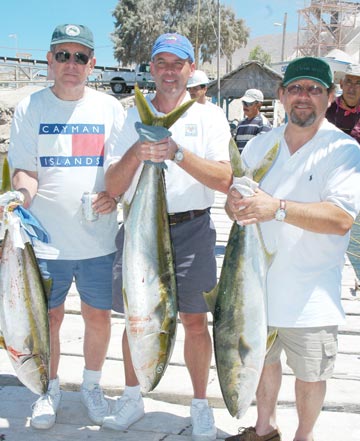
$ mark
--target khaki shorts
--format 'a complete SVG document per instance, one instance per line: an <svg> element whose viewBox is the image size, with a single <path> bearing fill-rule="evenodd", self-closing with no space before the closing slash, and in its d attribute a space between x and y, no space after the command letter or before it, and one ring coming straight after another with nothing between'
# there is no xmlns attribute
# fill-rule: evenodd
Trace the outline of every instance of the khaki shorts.
<svg viewBox="0 0 360 441"><path fill-rule="evenodd" d="M296 377L302 381L311 382L324 381L328 379L332 376L338 347L337 340L338 326L328 326L326 327L300 328L278 328L278 332L276 340L265 358L265 365L273 364L279 361L282 350L284 350L287 358L286 363L293 371Z"/></svg>

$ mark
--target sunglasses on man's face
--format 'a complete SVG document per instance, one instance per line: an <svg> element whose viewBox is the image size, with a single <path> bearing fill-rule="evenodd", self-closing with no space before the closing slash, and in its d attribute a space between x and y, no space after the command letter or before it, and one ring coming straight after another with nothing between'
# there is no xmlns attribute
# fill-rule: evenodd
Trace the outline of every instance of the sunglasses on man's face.
<svg viewBox="0 0 360 441"><path fill-rule="evenodd" d="M60 51L55 53L55 60L59 63L64 63L68 62L71 58L72 56L75 63L81 65L86 65L88 62L90 58L89 56L85 54L80 52L76 52L72 54L70 52L64 51Z"/></svg>
<svg viewBox="0 0 360 441"><path fill-rule="evenodd" d="M253 105L254 103L255 105L255 102L251 102L251 103L244 101L243 102L243 106L245 107L249 107Z"/></svg>

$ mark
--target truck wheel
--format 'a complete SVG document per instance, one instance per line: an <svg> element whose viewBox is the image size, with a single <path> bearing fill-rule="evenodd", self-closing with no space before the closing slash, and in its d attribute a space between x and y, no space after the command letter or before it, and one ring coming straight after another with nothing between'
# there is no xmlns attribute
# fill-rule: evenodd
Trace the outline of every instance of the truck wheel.
<svg viewBox="0 0 360 441"><path fill-rule="evenodd" d="M113 81L115 82L111 82L110 85L113 92L113 93L118 94L125 93L126 91L126 86L125 82L121 81Z"/></svg>

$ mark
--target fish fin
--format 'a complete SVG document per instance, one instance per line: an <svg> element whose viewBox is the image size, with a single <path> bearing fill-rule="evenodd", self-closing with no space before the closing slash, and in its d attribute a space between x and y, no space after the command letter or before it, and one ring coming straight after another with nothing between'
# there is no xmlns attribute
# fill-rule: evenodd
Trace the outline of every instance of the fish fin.
<svg viewBox="0 0 360 441"><path fill-rule="evenodd" d="M127 309L128 305L128 301L125 288L122 289L123 301L124 305Z"/></svg>
<svg viewBox="0 0 360 441"><path fill-rule="evenodd" d="M5 339L3 335L1 329L0 332L0 348L5 349L7 349L6 342L5 344Z"/></svg>
<svg viewBox="0 0 360 441"><path fill-rule="evenodd" d="M275 253L271 253L267 250L264 239L263 238L262 232L259 224L256 224L256 226L258 230L259 239L262 246L264 250L267 264L267 265L269 268L274 259Z"/></svg>
<svg viewBox="0 0 360 441"><path fill-rule="evenodd" d="M244 366L245 364L246 358L251 349L251 348L245 341L242 335L239 337L238 346L238 350L241 361Z"/></svg>
<svg viewBox="0 0 360 441"><path fill-rule="evenodd" d="M260 182L271 168L278 154L278 153L280 146L280 141L278 141L268 152L257 168L253 170L253 180L256 182Z"/></svg>
<svg viewBox="0 0 360 441"><path fill-rule="evenodd" d="M0 192L0 194L7 193L5 192L11 191L11 180L9 163L6 155L4 158L2 172L2 184Z"/></svg>
<svg viewBox="0 0 360 441"><path fill-rule="evenodd" d="M277 337L278 333L277 329L271 331L269 332L268 330L267 340L266 349L266 353L268 353L271 348L275 342L275 341Z"/></svg>
<svg viewBox="0 0 360 441"><path fill-rule="evenodd" d="M205 301L211 313L214 314L215 310L216 303L218 295L218 283L212 290L208 292L204 292L203 295Z"/></svg>
<svg viewBox="0 0 360 441"><path fill-rule="evenodd" d="M131 204L127 202L124 200L122 204L123 214L124 221L126 221L126 220L128 216L128 214L130 210Z"/></svg>
<svg viewBox="0 0 360 441"><path fill-rule="evenodd" d="M52 278L46 278L42 277L43 284L45 293L48 300L50 297L51 290L52 284Z"/></svg>
<svg viewBox="0 0 360 441"><path fill-rule="evenodd" d="M135 100L136 106L142 123L149 125L153 125L155 117L155 116L151 110L149 105L144 96L140 90L137 83L136 83L134 88Z"/></svg>
<svg viewBox="0 0 360 441"><path fill-rule="evenodd" d="M231 166L233 171L233 175L236 177L241 177L245 175L246 173L246 168L242 160L241 155L237 146L233 138L231 138L229 144L229 153Z"/></svg>

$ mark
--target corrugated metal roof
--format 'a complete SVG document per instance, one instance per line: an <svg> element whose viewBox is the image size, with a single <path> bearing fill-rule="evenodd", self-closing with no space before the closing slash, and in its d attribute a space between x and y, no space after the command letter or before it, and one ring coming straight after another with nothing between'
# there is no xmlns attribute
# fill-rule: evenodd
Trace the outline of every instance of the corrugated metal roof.
<svg viewBox="0 0 360 441"><path fill-rule="evenodd" d="M257 61L249 61L239 66L239 67L222 77L220 83L221 99L234 99L242 97L247 89L254 88L261 90L264 95L264 99L273 99L277 98L277 89L282 79L281 75L269 67L262 63ZM217 80L213 80L209 85L207 95L213 97L217 97Z"/></svg>

